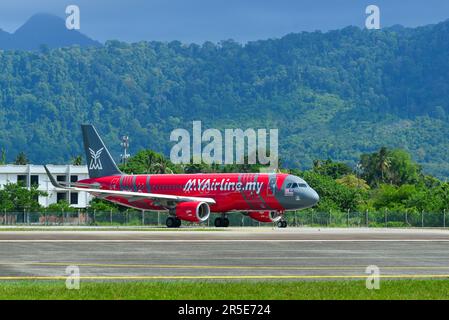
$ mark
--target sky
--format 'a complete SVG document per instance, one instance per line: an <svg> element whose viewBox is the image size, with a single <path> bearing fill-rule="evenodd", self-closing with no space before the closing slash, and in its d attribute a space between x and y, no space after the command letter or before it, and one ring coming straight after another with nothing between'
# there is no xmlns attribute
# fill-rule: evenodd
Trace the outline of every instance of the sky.
<svg viewBox="0 0 449 320"><path fill-rule="evenodd" d="M178 40L185 43L210 41L217 42L221 40L232 39L243 43L248 41L271 38L278 38L292 32L311 31L319 30L324 31L342 28L351 25L363 27L366 19L365 8L372 3L380 8L381 28L397 24L413 27L441 22L449 18L449 0L290 0L110 0L0 0L0 28L9 32L13 32L35 13L50 13L65 18L65 8L69 5L78 5L81 13L81 32L100 42L113 39L131 42L146 40L158 40L165 41Z"/></svg>

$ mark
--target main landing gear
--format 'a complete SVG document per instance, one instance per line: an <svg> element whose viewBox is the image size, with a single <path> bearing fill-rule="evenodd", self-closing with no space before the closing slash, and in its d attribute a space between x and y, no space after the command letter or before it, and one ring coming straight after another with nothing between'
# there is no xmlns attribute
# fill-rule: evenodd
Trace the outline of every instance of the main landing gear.
<svg viewBox="0 0 449 320"><path fill-rule="evenodd" d="M221 217L217 217L214 222L215 227L228 227L229 225L229 220L226 215L222 215Z"/></svg>
<svg viewBox="0 0 449 320"><path fill-rule="evenodd" d="M180 219L176 217L171 217L171 216L166 219L166 226L169 228L179 228L181 225L181 221Z"/></svg>
<svg viewBox="0 0 449 320"><path fill-rule="evenodd" d="M283 220L279 220L277 223L278 228L286 228L287 226L287 221Z"/></svg>

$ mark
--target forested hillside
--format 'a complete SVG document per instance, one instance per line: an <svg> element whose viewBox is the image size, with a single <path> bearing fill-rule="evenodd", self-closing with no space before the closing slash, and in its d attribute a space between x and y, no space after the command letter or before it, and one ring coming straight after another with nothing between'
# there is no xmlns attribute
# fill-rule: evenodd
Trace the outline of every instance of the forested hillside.
<svg viewBox="0 0 449 320"><path fill-rule="evenodd" d="M409 151L426 172L442 177L449 177L447 158L449 147L449 22L414 29L396 28L379 31L371 31L350 27L338 31L290 34L280 39L255 41L242 45L232 41L186 45L179 42L143 42L132 44L111 41L98 48L74 47L33 52L23 51L0 51L0 148L6 150L7 161L11 161L23 150L31 161L37 163L67 162L82 151L79 124L88 122L94 124L117 156L119 152L119 137L124 134L130 134L131 153L146 147L168 155L171 145L168 134L175 128L191 129L191 120L203 120L203 128L278 128L282 162L290 167L306 168L312 166L313 160L330 158L354 164L362 153L372 152L381 146L400 147Z"/></svg>

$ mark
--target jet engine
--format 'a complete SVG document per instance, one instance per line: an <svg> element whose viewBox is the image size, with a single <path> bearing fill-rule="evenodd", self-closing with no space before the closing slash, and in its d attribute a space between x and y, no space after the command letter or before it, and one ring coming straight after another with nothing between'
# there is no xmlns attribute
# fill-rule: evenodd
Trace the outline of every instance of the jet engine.
<svg viewBox="0 0 449 320"><path fill-rule="evenodd" d="M269 222L275 222L279 221L282 217L282 216L279 212L275 211L261 211L257 212L248 212L248 216L257 221L266 223Z"/></svg>
<svg viewBox="0 0 449 320"><path fill-rule="evenodd" d="M199 223L207 220L210 214L210 208L208 204L204 202L182 202L177 204L175 211L177 217L182 220Z"/></svg>

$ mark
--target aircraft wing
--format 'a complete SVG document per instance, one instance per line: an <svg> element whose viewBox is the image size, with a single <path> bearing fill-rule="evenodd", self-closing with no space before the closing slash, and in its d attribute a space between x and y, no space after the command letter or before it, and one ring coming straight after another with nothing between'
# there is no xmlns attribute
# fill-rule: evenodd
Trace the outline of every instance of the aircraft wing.
<svg viewBox="0 0 449 320"><path fill-rule="evenodd" d="M131 202L145 199L158 200L170 201L179 202L192 202L190 201L199 202L205 202L209 204L215 204L215 200L211 198L196 197L180 196L161 194L148 193L142 192L135 192L114 190L96 189L85 188L75 187L66 187L62 188L67 190L80 191L88 192L92 194L97 197L104 198L110 196L119 196L127 199Z"/></svg>
<svg viewBox="0 0 449 320"><path fill-rule="evenodd" d="M97 197L101 198L105 198L109 196L117 196L125 198L129 201L133 202L146 199L154 200L164 202L172 201L173 202L204 202L210 204L216 204L215 200L211 198L201 197L178 196L174 195L160 194L140 192L136 192L115 190L108 190L95 188L91 188L64 186L57 182L51 174L46 166L44 166L48 176L53 186L60 189L77 191L81 191L90 193Z"/></svg>

